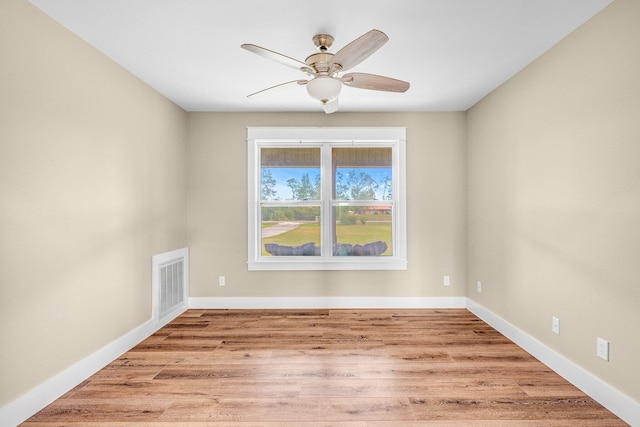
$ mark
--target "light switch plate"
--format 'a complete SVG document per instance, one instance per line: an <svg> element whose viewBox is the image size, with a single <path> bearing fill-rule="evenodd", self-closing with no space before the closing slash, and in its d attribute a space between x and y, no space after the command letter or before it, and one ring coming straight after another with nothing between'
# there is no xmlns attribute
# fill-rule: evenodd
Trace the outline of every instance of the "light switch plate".
<svg viewBox="0 0 640 427"><path fill-rule="evenodd" d="M597 339L597 351L596 353L598 357L606 361L609 361L609 342L599 337Z"/></svg>
<svg viewBox="0 0 640 427"><path fill-rule="evenodd" d="M552 332L559 335L560 333L560 319L554 316L552 318Z"/></svg>

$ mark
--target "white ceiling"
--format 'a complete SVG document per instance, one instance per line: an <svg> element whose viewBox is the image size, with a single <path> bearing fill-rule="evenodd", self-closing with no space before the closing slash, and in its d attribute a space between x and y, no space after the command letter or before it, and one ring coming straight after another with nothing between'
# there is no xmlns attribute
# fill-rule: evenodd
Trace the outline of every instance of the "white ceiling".
<svg viewBox="0 0 640 427"><path fill-rule="evenodd" d="M463 111L467 109L606 6L613 0L226 0L30 0L38 7L187 111L322 111L321 106L308 96L303 86L292 85L247 99L246 95L277 84L307 77L302 73L239 48L242 43L253 43L303 61L316 50L310 38L317 33L330 33L336 39L331 52L335 52L357 37L374 28L384 31L391 38L382 48L350 71L378 74L410 82L412 87L405 93L389 93L344 87L340 99L340 111Z"/></svg>

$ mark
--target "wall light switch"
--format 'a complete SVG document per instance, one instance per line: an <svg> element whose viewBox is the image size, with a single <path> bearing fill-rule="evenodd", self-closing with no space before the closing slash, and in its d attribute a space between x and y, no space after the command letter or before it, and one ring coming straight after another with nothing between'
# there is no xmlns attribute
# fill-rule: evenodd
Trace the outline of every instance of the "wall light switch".
<svg viewBox="0 0 640 427"><path fill-rule="evenodd" d="M599 337L597 339L597 351L596 353L598 357L606 361L609 361L609 342Z"/></svg>
<svg viewBox="0 0 640 427"><path fill-rule="evenodd" d="M560 320L556 317L552 317L552 332L559 335L560 333Z"/></svg>
<svg viewBox="0 0 640 427"><path fill-rule="evenodd" d="M225 286L226 282L225 280L225 276L219 276L219 286Z"/></svg>
<svg viewBox="0 0 640 427"><path fill-rule="evenodd" d="M446 286L450 286L450 276L444 276L443 281L443 285Z"/></svg>
<svg viewBox="0 0 640 427"><path fill-rule="evenodd" d="M481 281L477 281L477 283L476 288L478 293L481 293L482 291L482 285Z"/></svg>

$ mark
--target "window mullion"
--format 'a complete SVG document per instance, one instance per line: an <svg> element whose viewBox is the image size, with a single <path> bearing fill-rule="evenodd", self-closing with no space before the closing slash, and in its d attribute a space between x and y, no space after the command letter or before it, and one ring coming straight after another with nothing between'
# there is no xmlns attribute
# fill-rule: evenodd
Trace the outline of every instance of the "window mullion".
<svg viewBox="0 0 640 427"><path fill-rule="evenodd" d="M325 143L322 148L321 161L322 196L322 257L327 259L332 256L333 240L333 228L332 224L335 224L335 219L333 214L332 203L333 190L332 157L331 146Z"/></svg>

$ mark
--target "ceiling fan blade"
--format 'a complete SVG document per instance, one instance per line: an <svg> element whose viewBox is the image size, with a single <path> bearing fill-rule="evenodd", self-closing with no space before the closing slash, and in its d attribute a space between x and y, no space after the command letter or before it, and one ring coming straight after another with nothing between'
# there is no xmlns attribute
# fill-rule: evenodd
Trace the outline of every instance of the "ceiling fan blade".
<svg viewBox="0 0 640 427"><path fill-rule="evenodd" d="M295 59L271 50L252 44L242 44L241 46L242 48L251 52L282 64L299 70L302 68L308 68L308 65L303 62L299 61Z"/></svg>
<svg viewBox="0 0 640 427"><path fill-rule="evenodd" d="M247 95L247 97L251 97L253 96L272 89L291 84L296 83L299 85L305 85L309 82L306 80L295 80L283 83L270 87L267 88L251 94Z"/></svg>
<svg viewBox="0 0 640 427"><path fill-rule="evenodd" d="M387 77L364 73L348 73L341 78L340 80L346 85L357 88L382 91L395 92L405 92L410 88L410 83L403 81Z"/></svg>
<svg viewBox="0 0 640 427"><path fill-rule="evenodd" d="M334 99L323 104L323 108L325 113L328 114L334 113L334 112L338 111L338 98L334 98Z"/></svg>
<svg viewBox="0 0 640 427"><path fill-rule="evenodd" d="M335 53L330 62L330 65L339 65L343 71L354 67L372 54L389 40L388 36L379 30L373 29L353 41Z"/></svg>

